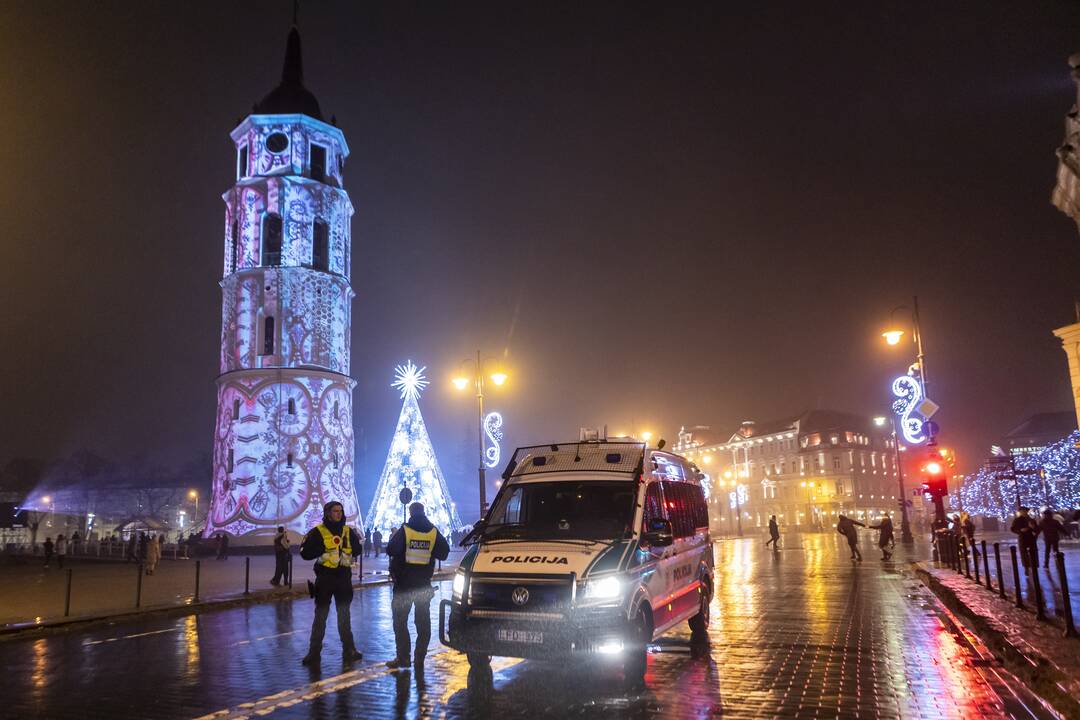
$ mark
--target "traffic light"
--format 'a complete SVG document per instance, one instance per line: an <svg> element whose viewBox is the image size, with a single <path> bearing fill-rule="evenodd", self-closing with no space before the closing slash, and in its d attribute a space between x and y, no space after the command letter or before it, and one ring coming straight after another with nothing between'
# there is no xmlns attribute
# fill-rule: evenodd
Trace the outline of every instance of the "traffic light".
<svg viewBox="0 0 1080 720"><path fill-rule="evenodd" d="M922 467L924 478L922 489L924 493L936 498L940 498L949 494L948 490L946 468L938 451L932 450L928 462Z"/></svg>

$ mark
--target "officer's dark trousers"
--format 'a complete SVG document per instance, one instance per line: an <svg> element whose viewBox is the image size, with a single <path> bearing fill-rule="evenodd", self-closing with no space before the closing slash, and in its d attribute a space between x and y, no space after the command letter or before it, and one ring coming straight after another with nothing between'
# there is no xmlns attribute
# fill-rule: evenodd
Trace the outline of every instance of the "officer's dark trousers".
<svg viewBox="0 0 1080 720"><path fill-rule="evenodd" d="M287 578L287 572L289 556L289 551L279 551L275 553L275 572L271 581L272 583L276 584Z"/></svg>
<svg viewBox="0 0 1080 720"><path fill-rule="evenodd" d="M318 655L321 651L331 600L335 603L337 614L338 633L342 643L343 650L351 650L355 647L351 629L350 607L353 596L351 573L345 568L317 574L315 585L315 615L311 632L309 652Z"/></svg>
<svg viewBox="0 0 1080 720"><path fill-rule="evenodd" d="M411 641L408 628L409 611L414 610L414 619L417 635L413 660L422 662L426 655L431 634L430 603L435 591L431 586L399 590L395 588L392 600L393 627L395 636L397 660L406 665L410 660Z"/></svg>

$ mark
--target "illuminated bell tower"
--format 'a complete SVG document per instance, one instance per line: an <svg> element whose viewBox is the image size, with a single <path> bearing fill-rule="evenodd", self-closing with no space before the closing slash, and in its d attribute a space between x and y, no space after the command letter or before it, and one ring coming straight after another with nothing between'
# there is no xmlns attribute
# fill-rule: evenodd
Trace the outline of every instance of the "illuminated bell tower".
<svg viewBox="0 0 1080 720"><path fill-rule="evenodd" d="M206 535L222 530L258 542L272 535L279 524L302 534L321 521L323 504L335 499L343 504L348 521L361 525L353 476L354 449L350 365L351 306L354 293L350 284L350 226L353 209L341 179L348 148L342 131L324 121L316 97L303 86L300 36L295 24L288 37L282 80L231 133L236 153L236 184L223 195L225 205L220 374L217 380L217 419L214 436L213 485Z"/></svg>

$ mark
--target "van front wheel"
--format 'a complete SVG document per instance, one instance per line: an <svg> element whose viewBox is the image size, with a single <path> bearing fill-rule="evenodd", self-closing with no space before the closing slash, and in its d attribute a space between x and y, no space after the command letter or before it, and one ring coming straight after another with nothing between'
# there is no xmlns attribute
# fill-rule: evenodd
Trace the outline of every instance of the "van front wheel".
<svg viewBox="0 0 1080 720"><path fill-rule="evenodd" d="M643 608L639 608L630 625L623 668L626 683L633 687L638 687L644 684L644 678L647 667L647 647L651 637L651 633L646 615Z"/></svg>
<svg viewBox="0 0 1080 720"><path fill-rule="evenodd" d="M708 586L702 583L699 590L699 612L690 618L688 622L693 638L701 638L706 633L710 618L710 594L708 590Z"/></svg>

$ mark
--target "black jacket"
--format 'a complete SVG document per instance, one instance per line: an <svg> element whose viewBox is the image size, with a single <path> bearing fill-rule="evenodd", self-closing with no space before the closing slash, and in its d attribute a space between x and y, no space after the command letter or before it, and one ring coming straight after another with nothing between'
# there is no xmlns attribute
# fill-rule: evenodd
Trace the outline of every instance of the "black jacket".
<svg viewBox="0 0 1080 720"><path fill-rule="evenodd" d="M1016 533L1021 544L1030 545L1036 544L1038 529L1033 519L1029 516L1016 516L1013 521L1010 528L1011 532Z"/></svg>
<svg viewBox="0 0 1080 720"><path fill-rule="evenodd" d="M300 550L301 557L305 560L316 560L315 569L316 574L331 573L347 573L352 571L348 567L328 568L320 564L319 559L323 553L327 551L320 532L317 526L310 530L305 537ZM354 528L350 526L350 550L354 557L362 552L362 540Z"/></svg>
<svg viewBox="0 0 1080 720"><path fill-rule="evenodd" d="M410 565L405 562L405 533L400 527L391 537L387 545L386 553L390 558L390 571L394 581L395 590L406 590L430 586L436 560L445 560L449 554L449 544L442 532L437 532L431 559L427 565ZM409 518L406 526L419 532L428 532L435 526L424 516Z"/></svg>

